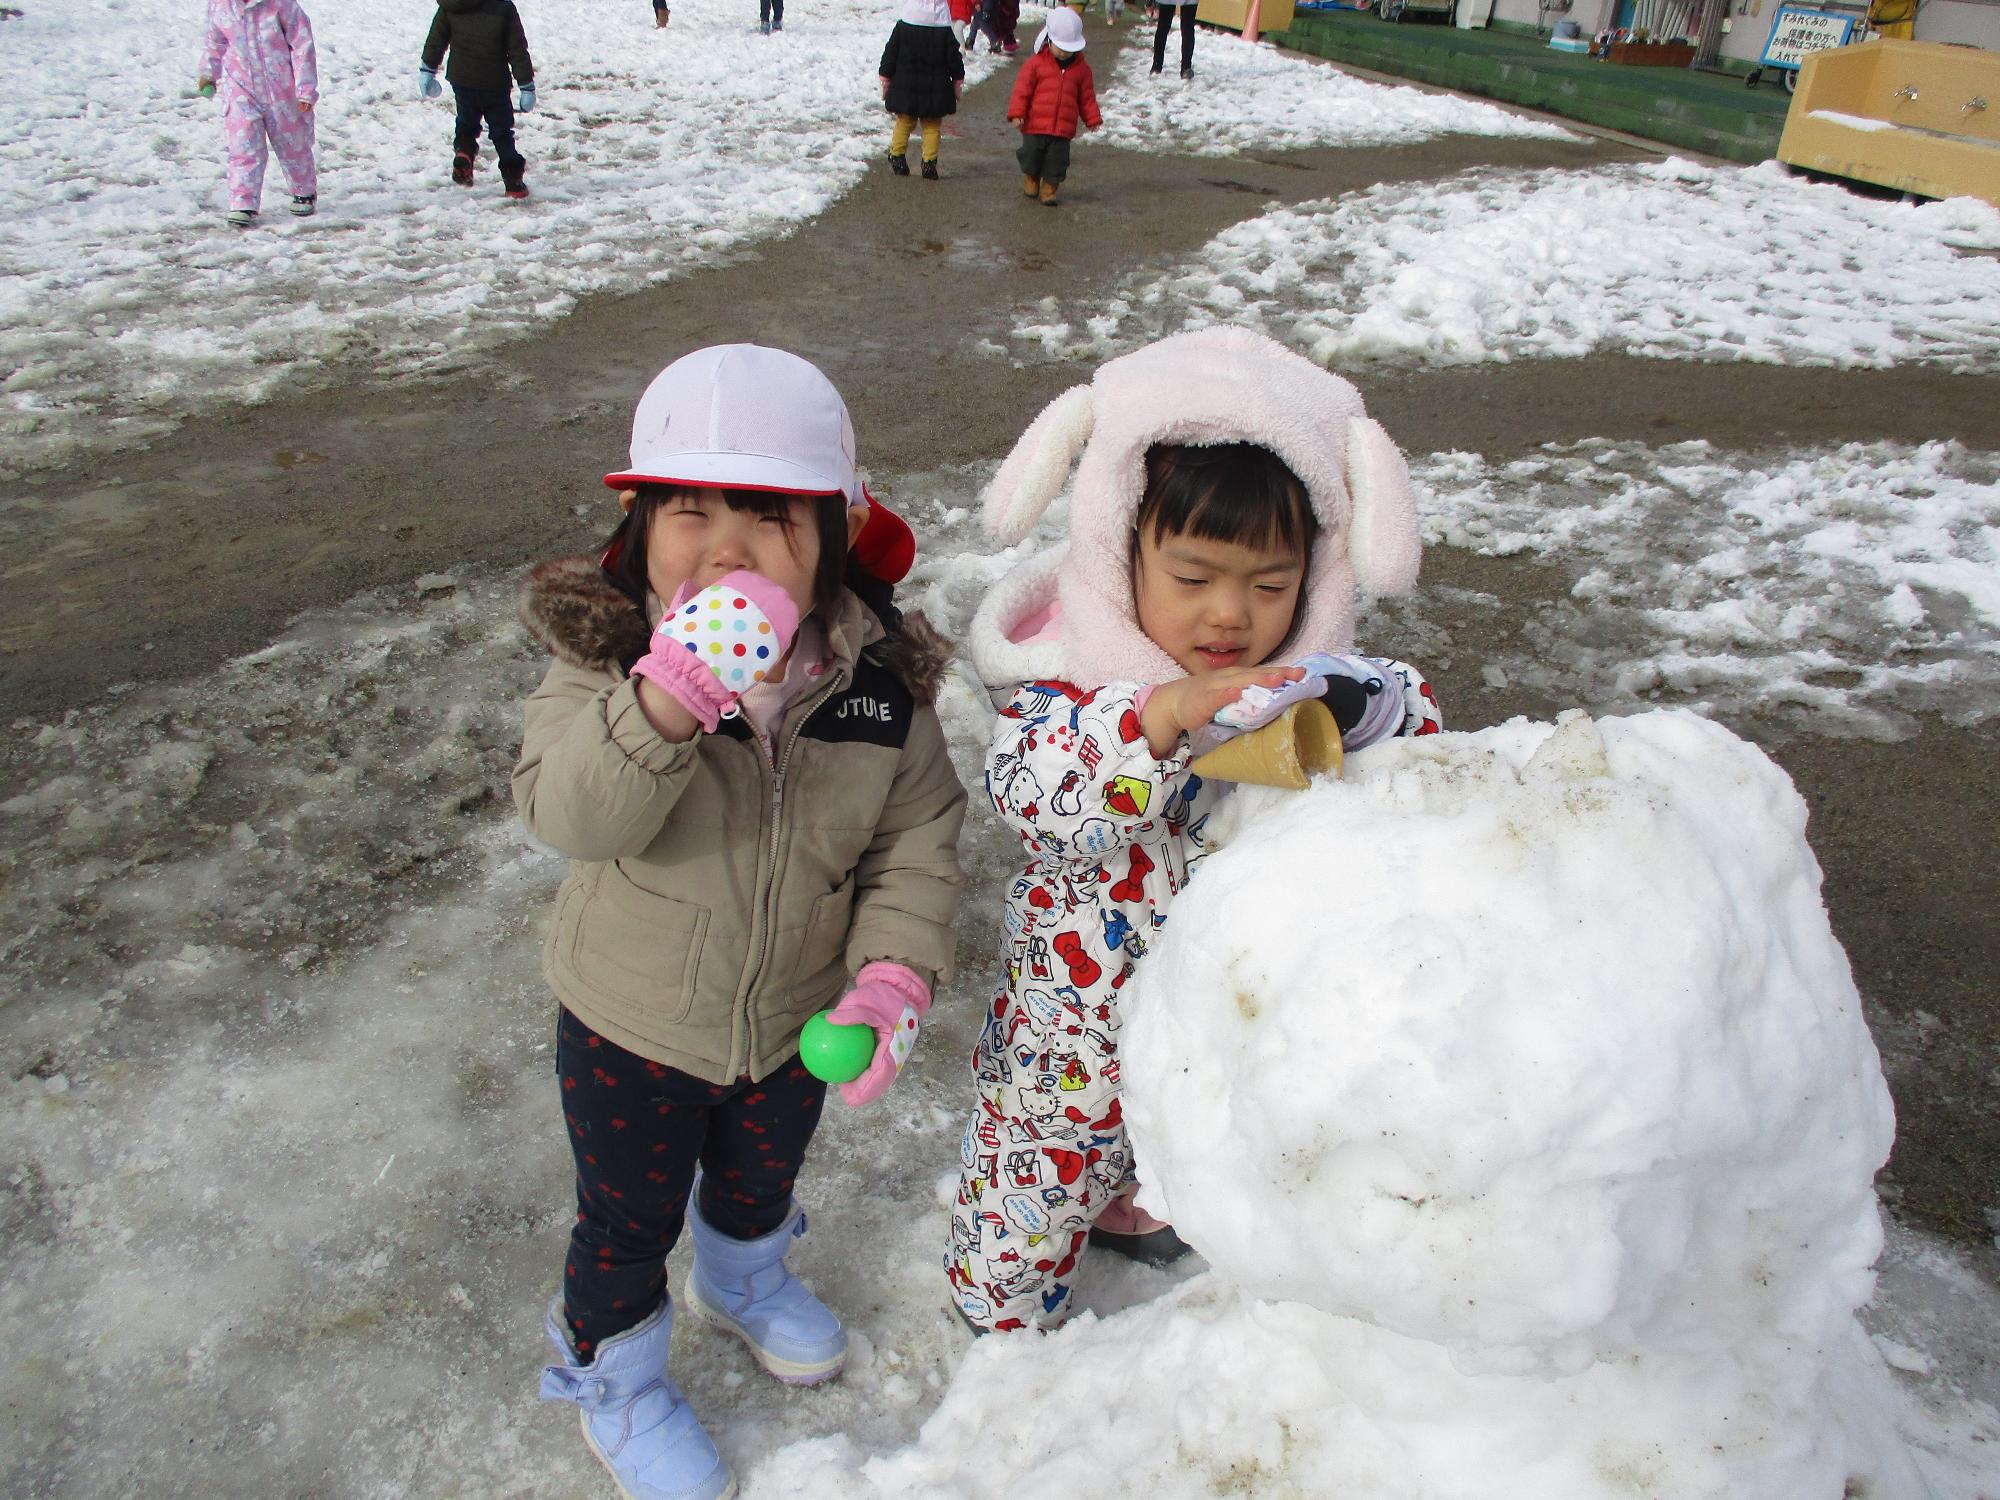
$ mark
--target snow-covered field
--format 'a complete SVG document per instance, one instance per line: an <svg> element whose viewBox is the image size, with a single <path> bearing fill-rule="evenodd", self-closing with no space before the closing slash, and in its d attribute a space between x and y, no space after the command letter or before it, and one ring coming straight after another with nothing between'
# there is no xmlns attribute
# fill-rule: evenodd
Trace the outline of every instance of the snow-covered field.
<svg viewBox="0 0 2000 1500"><path fill-rule="evenodd" d="M1115 51L1094 39L1089 50L1101 98L1107 104L1102 131L1084 139L1137 149L1160 149L1217 157L1318 146L1383 147L1449 134L1536 139L1574 139L1574 134L1552 123L1464 97L1370 82L1264 45L1248 44L1225 33L1203 30L1198 37L1195 80L1177 78L1178 32L1169 41L1169 66L1158 77L1150 74L1152 28L1136 20L1129 22Z"/></svg>
<svg viewBox="0 0 2000 1500"><path fill-rule="evenodd" d="M11 895L4 1014L13 1051L33 1063L0 1088L8 1269L0 1309L13 1342L0 1387L15 1436L0 1458L0 1491L71 1496L117 1493L135 1473L156 1493L597 1496L605 1483L564 1410L534 1404L540 1316L568 1228L569 1164L554 1101L551 1010L538 971L538 938L561 861L524 844L504 791L521 700L541 666L511 620L511 579L465 572L304 617L284 638L196 683L130 689L50 725L12 724L24 789L0 807L0 881ZM695 1325L680 1331L675 1368L754 1496L948 1495L1019 1389L1054 1380L1066 1391L1154 1368L1167 1348L1211 1378L1128 1418L1134 1452L1172 1452L1184 1416L1252 1453L1315 1385L1275 1398L1257 1376L1280 1351L1214 1339L1271 1324L1215 1281L1096 1263L1082 1301L1097 1314L1049 1342L990 1340L975 1349L948 1309L940 1259L968 1080L964 1063L992 975L1000 891L1018 856L990 819L974 812L961 976L941 998L913 1064L882 1105L856 1115L834 1105L800 1186L815 1223L798 1262L856 1327L856 1364L835 1386L803 1393L768 1382L733 1343ZM1857 521L1833 567L1770 491L1775 475L1825 476L1840 455L1798 455L1795 470L1683 450L1607 449L1490 469L1453 454L1420 463L1427 530L1444 544L1510 548L1545 524L1586 555L1596 530L1629 534L1628 486L1654 485L1692 513L1674 545L1755 594L1782 563L1824 594L1777 644L1718 634L1714 651L1784 681L1799 650L1870 657L1868 630L1912 540L1906 529ZM2000 1300L1954 1250L1895 1230L1869 1327L1898 1375L1897 1414L1941 1500L1993 1494ZM927 542L905 597L956 630L1009 559L981 541L969 510L986 469L881 478ZM1930 545L1964 554L1997 501L1992 474L1961 453L1925 449L1849 463L1946 497ZM1668 682L1617 693L1589 660L1547 684L1604 710L1692 700ZM1861 679L1811 707L1835 733L1902 700L1899 682ZM986 710L956 681L941 703L962 775L978 775ZM1630 619L1676 606L1671 568L1623 584ZM1975 606L1940 580L1904 577L1912 596L1938 615ZM1764 552L1723 564L1758 517L1770 518ZM1991 712L1991 679L1972 677L1962 707ZM1553 475L1584 514L1548 516ZM1385 615L1364 636L1400 648L1402 623ZM951 1389L950 1419L919 1435ZM1109 1314L1172 1293L1127 1321Z"/></svg>
<svg viewBox="0 0 2000 1500"><path fill-rule="evenodd" d="M225 228L218 106L193 95L202 13L194 0L99 0L99 4L36 4L7 25L0 63L0 219L0 474L58 463L78 445L143 439L196 412L327 379L330 365L387 376L451 367L550 322L588 294L632 290L703 266L809 221L858 177L886 141L874 70L896 9L873 0L804 0L777 36L758 35L748 0L681 0L661 32L640 0L573 0L523 7L540 104L519 126L533 199L504 202L487 144L481 181L471 192L449 185L451 100L419 101L413 77L430 10L398 0L345 0L313 9L323 98L317 113L322 188L317 218L291 221L275 160L267 177L265 220L250 233ZM1562 134L1493 107L1360 82L1264 48L1217 42L1195 86L1106 96L1110 139L1213 152L1254 147L1391 143L1443 134ZM982 51L967 61L972 84L1000 61ZM1258 112L1245 126L1226 124L1246 97ZM1031 38L1040 8L1027 6L1023 34Z"/></svg>
<svg viewBox="0 0 2000 1500"><path fill-rule="evenodd" d="M1774 161L1749 169L1669 161L1568 171L1477 171L1432 184L1397 183L1267 213L1228 228L1180 264L1136 274L1110 296L1044 299L1015 322L1014 337L1026 350L1095 361L1181 328L1229 321L1261 328L1326 364L1382 359L1456 363L1621 352L1640 356L1877 368L1920 360L1963 371L2000 372L2000 258L1971 252L2000 250L2000 211L1971 198L1916 205L1862 199L1840 188L1792 178Z"/></svg>
<svg viewBox="0 0 2000 1500"><path fill-rule="evenodd" d="M317 112L322 188L317 218L289 220L276 161L267 176L265 221L249 233L226 228L218 106L193 95L203 10L191 0L105 0L91 5L37 5L9 25L0 58L0 96L21 112L0 153L0 368L6 368L0 436L13 451L9 466L58 462L81 423L139 437L213 404L257 399L341 360L391 374L444 367L559 317L588 293L637 289L795 227L829 205L874 156L884 130L873 74L892 18L870 0L812 0L795 8L783 34L760 36L744 0L681 0L662 32L639 0L574 0L522 7L539 88L539 109L518 124L533 199L506 203L486 142L480 183L469 192L450 185L451 99L419 101L414 77L432 9L395 0L348 0L313 7L323 101ZM983 53L969 64L975 80L995 65Z"/></svg>
<svg viewBox="0 0 2000 1500"><path fill-rule="evenodd" d="M2000 710L2000 459L1949 444L1849 444L1832 450L1744 456L1695 441L1662 448L1590 440L1494 466L1470 454L1431 455L1413 468L1434 499L1422 518L1426 540L1497 556L1528 554L1563 568L1573 580L1564 604L1539 615L1523 648L1487 651L1482 669L1493 686L1533 686L1560 700L1626 708L1665 700L1733 719L1762 715L1814 733L1899 738L1914 731L1916 713L1972 724Z"/></svg>

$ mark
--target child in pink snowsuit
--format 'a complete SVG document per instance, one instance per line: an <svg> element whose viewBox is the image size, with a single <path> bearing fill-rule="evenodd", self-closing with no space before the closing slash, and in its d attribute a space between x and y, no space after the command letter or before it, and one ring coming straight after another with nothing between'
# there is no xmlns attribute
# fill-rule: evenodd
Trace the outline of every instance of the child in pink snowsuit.
<svg viewBox="0 0 2000 1500"><path fill-rule="evenodd" d="M318 98L315 50L311 22L297 0L208 0L206 35L198 78L203 91L219 83L224 112L230 223L244 228L255 221L260 205L268 149L274 146L292 193L289 211L302 217L314 213L317 195L313 110Z"/></svg>
<svg viewBox="0 0 2000 1500"><path fill-rule="evenodd" d="M1407 664L1349 654L1357 602L1410 590L1417 572L1420 537L1405 461L1350 384L1256 332L1219 326L1171 337L1103 365L1090 384L1064 392L1032 422L983 495L987 533L1008 546L1023 541L1074 470L1067 544L1026 559L989 591L968 632L972 664L1000 711L986 761L986 799L1026 854L1002 911L1002 976L972 1058L977 1098L965 1131L945 1266L960 1314L979 1332L1053 1327L1067 1316L1077 1267L1089 1242L1158 1263L1145 1241L1164 1234L1129 1206L1139 1165L1123 1124L1119 1047L1127 984L1204 849L1206 823L1222 789L1189 768L1197 753L1273 714L1283 698L1322 697L1351 753L1392 735L1433 733L1441 726L1429 688Z"/></svg>

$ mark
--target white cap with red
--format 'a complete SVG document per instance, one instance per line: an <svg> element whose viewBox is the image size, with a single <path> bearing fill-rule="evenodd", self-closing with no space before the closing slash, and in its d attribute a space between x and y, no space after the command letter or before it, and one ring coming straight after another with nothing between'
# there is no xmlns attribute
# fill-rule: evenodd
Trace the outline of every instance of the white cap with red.
<svg viewBox="0 0 2000 1500"><path fill-rule="evenodd" d="M748 343L700 348L669 365L647 386L634 413L629 468L605 475L605 484L621 489L648 482L810 494L840 493L855 507L867 504L856 470L856 440L845 404L828 378L810 362L784 351Z"/></svg>

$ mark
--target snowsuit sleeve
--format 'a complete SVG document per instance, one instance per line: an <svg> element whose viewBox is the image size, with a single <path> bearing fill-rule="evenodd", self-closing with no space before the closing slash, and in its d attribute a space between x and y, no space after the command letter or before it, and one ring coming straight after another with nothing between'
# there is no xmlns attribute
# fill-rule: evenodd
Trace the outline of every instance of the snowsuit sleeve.
<svg viewBox="0 0 2000 1500"><path fill-rule="evenodd" d="M290 52L295 99L300 102L317 103L318 97L315 43L310 19L296 0L282 0L284 8L277 15Z"/></svg>
<svg viewBox="0 0 2000 1500"><path fill-rule="evenodd" d="M1078 84L1078 96L1081 119L1092 129L1102 126L1102 118L1094 88L1094 77L1088 64L1079 60L1081 74Z"/></svg>
<svg viewBox="0 0 2000 1500"><path fill-rule="evenodd" d="M878 67L878 77L894 80L896 74L899 48L898 44L902 29L899 25L893 28L884 48Z"/></svg>
<svg viewBox="0 0 2000 1500"><path fill-rule="evenodd" d="M557 662L526 704L522 750L512 776L512 791L529 833L575 860L603 861L639 855L656 839L692 777L700 740L672 743L658 734L638 704L635 680Z"/></svg>
<svg viewBox="0 0 2000 1500"><path fill-rule="evenodd" d="M424 67L434 71L441 66L450 41L450 20L440 4L435 14L421 53L421 62Z"/></svg>
<svg viewBox="0 0 2000 1500"><path fill-rule="evenodd" d="M509 5L508 10L505 49L505 56L517 85L523 87L533 85L534 70L525 34L525 29L516 7Z"/></svg>
<svg viewBox="0 0 2000 1500"><path fill-rule="evenodd" d="M219 79L222 61L228 46L228 34L223 24L220 0L209 0L203 49L197 77L212 80Z"/></svg>
<svg viewBox="0 0 2000 1500"><path fill-rule="evenodd" d="M1088 694L1064 683L1038 682L1020 688L1002 711L986 760L986 795L1001 819L1044 858L1095 865L1157 818L1186 774L1191 754L1184 736L1168 758L1154 758L1140 727L1137 705L1140 684L1109 684Z"/></svg>
<svg viewBox="0 0 2000 1500"><path fill-rule="evenodd" d="M933 707L917 710L872 841L856 865L854 915L845 953L850 973L877 959L904 963L936 986L950 975L956 938L954 927L964 879L956 852L968 797L950 761L941 725Z"/></svg>
<svg viewBox="0 0 2000 1500"><path fill-rule="evenodd" d="M1009 119L1021 118L1025 128L1040 71L1039 62L1041 54L1037 53L1020 69L1011 93L1007 113Z"/></svg>

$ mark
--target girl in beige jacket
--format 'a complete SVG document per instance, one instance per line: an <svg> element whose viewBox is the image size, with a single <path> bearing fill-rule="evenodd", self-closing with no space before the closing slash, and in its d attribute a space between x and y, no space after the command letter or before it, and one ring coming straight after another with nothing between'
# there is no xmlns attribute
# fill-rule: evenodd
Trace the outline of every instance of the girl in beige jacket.
<svg viewBox="0 0 2000 1500"><path fill-rule="evenodd" d="M560 1002L558 1069L577 1172L578 1209L563 1284L547 1320L560 1359L543 1373L543 1395L582 1406L585 1438L629 1494L711 1500L734 1493L732 1475L665 1372L672 1317L663 1268L692 1202L695 1258L683 1292L690 1310L738 1335L778 1379L811 1384L838 1374L847 1350L842 1324L785 1266L784 1253L806 1223L791 1194L826 1093L797 1056L803 1022L835 999L834 1020L872 1025L879 1039L874 1065L842 1093L855 1106L886 1090L951 959L961 877L955 850L965 803L932 701L948 650L920 615L899 616L889 593L914 556L909 529L861 488L845 404L817 368L783 351L738 344L696 351L657 376L635 413L630 468L607 476L628 510L601 560L561 559L534 571L522 618L556 659L529 704L513 792L530 832L572 858L545 944L544 971Z"/></svg>

